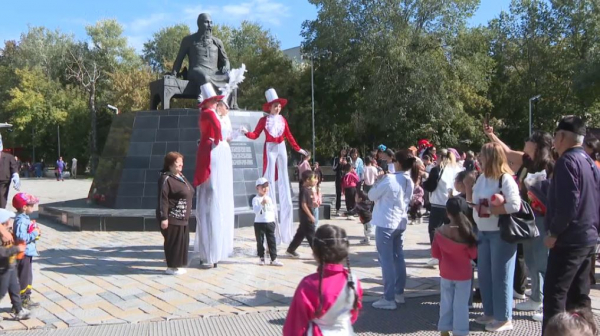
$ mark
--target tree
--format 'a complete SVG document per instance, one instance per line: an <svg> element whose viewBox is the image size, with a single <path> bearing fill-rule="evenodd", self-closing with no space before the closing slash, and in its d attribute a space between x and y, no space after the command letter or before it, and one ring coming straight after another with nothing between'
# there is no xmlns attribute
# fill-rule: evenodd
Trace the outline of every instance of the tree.
<svg viewBox="0 0 600 336"><path fill-rule="evenodd" d="M163 73L171 70L179 49L180 44L184 37L190 35L190 29L185 23L163 28L157 32L153 34L153 38L144 44L143 53L144 60L152 67L152 70L158 73Z"/></svg>
<svg viewBox="0 0 600 336"><path fill-rule="evenodd" d="M474 47L461 42L460 34L467 35L466 19L472 15L478 3L474 0L436 1L369 1L363 0L333 1L310 0L319 9L317 19L303 24L304 48L306 53L315 55L315 78L318 127L318 133L328 138L330 145L328 152L333 154L341 143L347 142L354 145L385 143L392 147L403 147L413 144L420 137L432 138L438 144L458 146L464 135L458 131L470 130L481 113L476 108L490 105L486 98L487 85L472 79L482 76L491 70L484 39L480 37L476 55L469 54L465 49ZM478 63L477 72L470 77L468 72L472 63ZM337 136L331 130L334 124Z"/></svg>
<svg viewBox="0 0 600 336"><path fill-rule="evenodd" d="M87 93L91 127L90 142L91 166L92 175L94 173L98 163L97 124L97 97L100 89L108 83L109 74L122 65L139 61L133 50L127 46L127 39L122 36L123 30L121 25L115 20L103 20L98 22L93 26L87 26L86 30L91 40L91 44L80 42L69 50L69 64L66 69L67 79L74 81Z"/></svg>

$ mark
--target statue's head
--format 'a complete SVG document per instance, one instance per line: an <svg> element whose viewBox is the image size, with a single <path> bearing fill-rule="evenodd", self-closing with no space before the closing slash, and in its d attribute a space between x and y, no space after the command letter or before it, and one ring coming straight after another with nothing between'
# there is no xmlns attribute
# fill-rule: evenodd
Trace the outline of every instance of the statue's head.
<svg viewBox="0 0 600 336"><path fill-rule="evenodd" d="M207 13L203 13L199 15L197 22L198 28L198 32L202 34L212 33L212 24L213 24L211 16Z"/></svg>

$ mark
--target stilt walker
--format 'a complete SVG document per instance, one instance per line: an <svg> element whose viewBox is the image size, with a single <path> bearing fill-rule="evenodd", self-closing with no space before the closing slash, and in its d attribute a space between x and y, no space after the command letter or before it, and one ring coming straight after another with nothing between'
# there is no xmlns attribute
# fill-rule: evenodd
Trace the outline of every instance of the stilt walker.
<svg viewBox="0 0 600 336"><path fill-rule="evenodd" d="M194 251L204 264L216 266L218 262L230 256L233 251L233 234L234 218L233 213L230 209L233 202L233 187L230 180L228 184L222 182L229 176L223 172L232 169L229 146L223 144L221 124L216 109L217 102L225 97L216 94L212 84L208 83L201 86L201 94L203 99L199 106L200 110L199 125L201 132L201 139L198 147L194 180L197 200L196 213L197 226L194 247ZM231 188L226 188L227 184Z"/></svg>
<svg viewBox="0 0 600 336"><path fill-rule="evenodd" d="M278 228L276 232L277 242L287 244L291 242L294 236L293 223L293 211L290 184L287 167L287 152L284 140L287 139L294 150L306 156L307 152L299 147L294 138L284 117L280 115L281 110L287 105L287 99L279 98L274 89L268 89L265 94L267 102L263 106L263 111L270 114L260 119L254 131L250 132L243 128L240 131L246 135L249 139L257 139L264 129L266 136L263 159L263 175L273 186L277 181L277 187L270 188L269 195L277 208L277 199L276 194L279 194L279 203Z"/></svg>

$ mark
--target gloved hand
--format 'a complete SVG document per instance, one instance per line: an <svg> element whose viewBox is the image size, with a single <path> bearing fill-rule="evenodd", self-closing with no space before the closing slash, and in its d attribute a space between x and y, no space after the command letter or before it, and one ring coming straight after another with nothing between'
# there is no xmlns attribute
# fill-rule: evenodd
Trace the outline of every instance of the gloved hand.
<svg viewBox="0 0 600 336"><path fill-rule="evenodd" d="M297 152L304 156L307 156L308 154L308 152L306 150L302 149L301 149Z"/></svg>
<svg viewBox="0 0 600 336"><path fill-rule="evenodd" d="M13 186L18 192L20 189L20 178L18 173L14 173L12 176L12 180Z"/></svg>
<svg viewBox="0 0 600 336"><path fill-rule="evenodd" d="M245 135L248 131L248 129L246 129L243 125L241 128L240 126L239 132Z"/></svg>

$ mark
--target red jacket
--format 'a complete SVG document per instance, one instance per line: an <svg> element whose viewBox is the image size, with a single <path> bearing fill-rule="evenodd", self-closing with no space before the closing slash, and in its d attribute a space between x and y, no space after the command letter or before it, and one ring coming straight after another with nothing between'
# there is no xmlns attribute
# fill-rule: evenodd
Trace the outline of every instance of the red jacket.
<svg viewBox="0 0 600 336"><path fill-rule="evenodd" d="M266 127L267 120L268 116L265 116L260 119L253 132L247 132L246 135L247 138L254 140L258 138L264 130L266 138L265 143L263 159L263 174L266 172L268 156L266 152L266 143L282 143L286 138L290 144L295 151L300 151L301 149L298 145L290 130L286 119L281 115L284 125L284 131L280 136L276 137L270 134ZM277 180L277 173L276 178Z"/></svg>
<svg viewBox="0 0 600 336"><path fill-rule="evenodd" d="M472 279L472 270L471 261L477 257L477 247L468 245L463 243L459 243L452 240L437 232L433 241L431 253L433 258L439 259L440 276L446 280L457 281L464 281Z"/></svg>
<svg viewBox="0 0 600 336"><path fill-rule="evenodd" d="M222 139L221 128L220 122L217 117L216 112L210 109L203 109L200 114L199 121L199 126L201 133L201 139L197 149L196 168L193 183L195 187L207 181L210 175L210 166L211 156L210 158L213 142L216 147Z"/></svg>

